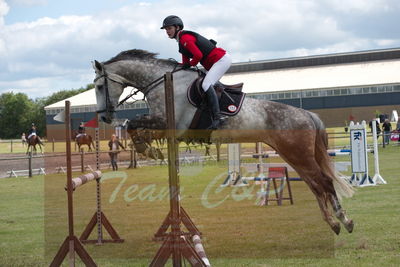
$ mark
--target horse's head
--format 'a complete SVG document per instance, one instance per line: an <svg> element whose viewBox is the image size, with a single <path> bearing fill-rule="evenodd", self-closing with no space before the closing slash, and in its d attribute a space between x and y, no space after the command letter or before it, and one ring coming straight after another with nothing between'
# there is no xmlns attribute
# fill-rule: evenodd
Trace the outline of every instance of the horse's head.
<svg viewBox="0 0 400 267"><path fill-rule="evenodd" d="M118 100L124 89L127 85L124 79L120 76L111 72L106 71L105 65L95 60L92 63L96 73L96 78L94 79L96 95L97 105L97 111L102 121L107 123L111 123L114 118L115 114L115 110L118 104Z"/></svg>
<svg viewBox="0 0 400 267"><path fill-rule="evenodd" d="M114 119L116 108L123 103L138 93L143 94L152 106L152 114L164 114L164 102L162 86L164 74L168 71L177 72L177 63L170 60L157 59L156 54L141 50L134 49L132 50L124 51L109 60L102 63L94 60L93 67L96 73L96 77L94 81L96 89L97 107L97 112L103 122L110 123ZM180 86L185 90L189 83L193 80L197 73L190 71L191 75L180 73L179 79L185 79L185 85ZM130 86L135 89L121 101L119 98L123 92L124 88ZM178 105L178 112L184 112L184 105ZM186 94L182 93L187 104L190 105L186 100Z"/></svg>

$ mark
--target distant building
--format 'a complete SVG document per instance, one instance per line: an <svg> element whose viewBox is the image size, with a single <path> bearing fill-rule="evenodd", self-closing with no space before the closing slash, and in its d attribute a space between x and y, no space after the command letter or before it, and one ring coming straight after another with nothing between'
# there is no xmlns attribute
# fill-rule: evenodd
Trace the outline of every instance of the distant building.
<svg viewBox="0 0 400 267"><path fill-rule="evenodd" d="M91 89L82 93L58 102L45 107L46 117L47 139L50 140L60 140L65 139L65 127L63 123L54 120L54 117L64 109L66 100L69 100L71 104L71 130L74 131L78 130L80 122L86 122L96 117L96 100L95 89ZM99 137L102 139L110 139L111 134L115 132L115 127L121 126L126 119L131 119L144 114L148 114L149 110L145 101L141 100L132 101L128 101L116 109L117 125L111 125L104 123L100 123L99 127L100 127L102 136ZM126 88L120 99L122 99L130 93L132 88ZM86 128L86 132L94 136L94 129Z"/></svg>
<svg viewBox="0 0 400 267"><path fill-rule="evenodd" d="M365 120L369 121L377 113L390 115L393 110L400 110L400 48L392 49L314 56L243 63L234 64L227 75L223 77L222 82L229 83L245 82L244 91L249 93L249 97L265 99L280 102L316 112L328 127L341 126L352 117L357 121Z"/></svg>
<svg viewBox="0 0 400 267"><path fill-rule="evenodd" d="M352 118L357 121L370 120L377 113L390 115L393 110L400 110L400 48L367 51L281 59L235 63L221 81L227 84L244 82L244 92L250 97L271 100L303 108L317 113L328 127L339 126L345 126L345 122ZM77 130L79 122L91 120L95 115L96 96L93 89L67 99L71 101L72 128ZM64 100L46 107L47 135L49 139L64 135L59 132L63 127L52 118L64 108ZM148 113L148 107L144 101L140 101L130 104L126 103L117 109L117 116L121 121L134 118L138 115ZM100 126L107 130L106 135L114 130L111 126L103 124ZM130 89L126 88L121 99L129 93ZM100 138L109 138L108 135Z"/></svg>

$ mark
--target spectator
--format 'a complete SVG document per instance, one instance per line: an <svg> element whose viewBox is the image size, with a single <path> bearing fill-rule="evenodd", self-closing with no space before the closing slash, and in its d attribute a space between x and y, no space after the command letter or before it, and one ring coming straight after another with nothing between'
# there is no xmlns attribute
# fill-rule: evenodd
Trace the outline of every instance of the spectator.
<svg viewBox="0 0 400 267"><path fill-rule="evenodd" d="M374 121L376 125L376 127L377 139L378 139L381 132L381 129L379 123L377 119L373 118L369 123L369 126L371 130L371 134L372 132L372 122Z"/></svg>
<svg viewBox="0 0 400 267"><path fill-rule="evenodd" d="M23 146L25 146L27 141L26 138L26 137L25 133L22 133L21 140Z"/></svg>
<svg viewBox="0 0 400 267"><path fill-rule="evenodd" d="M384 124L383 122L382 127L384 134L384 144L389 144L390 137L391 131L391 124L388 119L385 119Z"/></svg>
<svg viewBox="0 0 400 267"><path fill-rule="evenodd" d="M398 119L396 126L396 130L398 134L400 135L400 119ZM400 143L400 137L399 135L398 143L399 145Z"/></svg>
<svg viewBox="0 0 400 267"><path fill-rule="evenodd" d="M125 150L125 148L119 141L115 134L112 134L111 139L108 144L110 152L109 153L110 158L111 160L111 164L113 168L114 172L118 170L117 160L118 162L118 155L120 151L120 147Z"/></svg>

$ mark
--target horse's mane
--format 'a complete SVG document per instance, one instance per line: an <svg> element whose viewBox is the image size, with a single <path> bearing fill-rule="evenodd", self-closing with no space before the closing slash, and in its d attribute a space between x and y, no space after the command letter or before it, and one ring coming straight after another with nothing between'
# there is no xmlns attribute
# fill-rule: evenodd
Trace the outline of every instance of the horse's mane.
<svg viewBox="0 0 400 267"><path fill-rule="evenodd" d="M157 58L158 54L159 53L154 53L139 49L133 49L131 50L123 51L121 52L117 55L104 63L104 64L108 64L124 60L139 60L144 61L142 60L149 61L158 61L169 64L176 64L176 61L169 59L169 60Z"/></svg>

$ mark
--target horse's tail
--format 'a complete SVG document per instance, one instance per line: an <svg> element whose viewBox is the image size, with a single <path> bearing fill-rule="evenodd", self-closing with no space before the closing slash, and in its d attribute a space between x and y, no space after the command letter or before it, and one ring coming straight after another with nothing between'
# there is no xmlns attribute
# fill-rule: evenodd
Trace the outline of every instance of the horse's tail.
<svg viewBox="0 0 400 267"><path fill-rule="evenodd" d="M314 113L310 112L309 113L312 119L316 128L315 156L321 168L323 175L331 179L338 197L352 197L354 191L351 185L347 183L344 179L340 178L337 173L334 169L333 164L329 155L327 151L328 147L328 136L324 125L320 118Z"/></svg>

